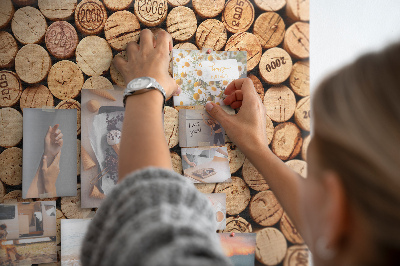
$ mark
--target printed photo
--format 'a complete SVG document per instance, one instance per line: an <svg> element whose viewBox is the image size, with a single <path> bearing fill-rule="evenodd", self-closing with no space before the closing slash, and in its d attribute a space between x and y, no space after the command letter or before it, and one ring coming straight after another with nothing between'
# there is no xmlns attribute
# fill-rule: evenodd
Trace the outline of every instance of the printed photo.
<svg viewBox="0 0 400 266"><path fill-rule="evenodd" d="M195 110L185 109L180 109L179 112L179 143L180 147L189 147L212 146L225 146L225 132L221 125L204 110L202 109Z"/></svg>
<svg viewBox="0 0 400 266"><path fill-rule="evenodd" d="M2 252L0 254L0 265L26 265L57 262L56 231L56 201L46 201L42 202L38 201L35 202L24 202L16 204L4 204L0 205L0 248Z"/></svg>
<svg viewBox="0 0 400 266"><path fill-rule="evenodd" d="M208 53L205 51L193 50L173 49L172 54L173 76L177 83L182 88L182 92L178 96L174 96L174 106L188 106L205 105L207 101L212 101L224 105L223 101L224 97L224 92L228 84L232 81L239 78L245 78L247 75L247 51L212 51Z"/></svg>
<svg viewBox="0 0 400 266"><path fill-rule="evenodd" d="M213 207L216 215L217 229L218 230L224 230L226 227L226 194L224 193L212 193L210 194L205 194L212 204Z"/></svg>
<svg viewBox="0 0 400 266"><path fill-rule="evenodd" d="M229 164L227 148L225 147L204 147L200 148L181 148L183 174L195 183L213 183L230 182L231 180L230 168Z"/></svg>
<svg viewBox="0 0 400 266"><path fill-rule="evenodd" d="M77 140L76 133L77 113L77 109L56 109L24 108L23 125L23 179L22 186L23 198L46 198L66 196L76 196L77 186Z"/></svg>
<svg viewBox="0 0 400 266"><path fill-rule="evenodd" d="M82 108L81 112L82 118L81 149L81 192L82 208L94 208L99 207L102 201L117 183L118 179L118 159L122 126L124 115L124 108L122 102L123 90L108 90L82 89L81 96Z"/></svg>
<svg viewBox="0 0 400 266"><path fill-rule="evenodd" d="M81 266L80 255L80 251L84 237L86 233L88 227L92 219L61 219L61 244L62 242L61 251L61 261L62 265L69 266Z"/></svg>
<svg viewBox="0 0 400 266"><path fill-rule="evenodd" d="M219 234L222 247L225 254L231 261L233 265L238 266L255 266L255 259L256 237L256 233L237 233L233 236L229 233L223 233Z"/></svg>

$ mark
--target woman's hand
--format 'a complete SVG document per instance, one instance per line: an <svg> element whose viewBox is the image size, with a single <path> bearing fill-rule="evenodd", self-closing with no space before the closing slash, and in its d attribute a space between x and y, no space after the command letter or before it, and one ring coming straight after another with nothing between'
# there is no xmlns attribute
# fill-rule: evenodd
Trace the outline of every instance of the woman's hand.
<svg viewBox="0 0 400 266"><path fill-rule="evenodd" d="M62 140L63 135L58 127L59 127L59 124L57 124L53 127L49 126L49 127L44 139L44 155L47 156L48 163L51 163L54 159L54 158L61 150L63 143L63 138Z"/></svg>
<svg viewBox="0 0 400 266"><path fill-rule="evenodd" d="M57 153L52 163L48 166L47 158L44 154L42 161L41 175L43 179L43 182L45 193L48 193L50 197L55 197L57 196L56 189L56 183L60 170L59 164L60 160L61 151Z"/></svg>
<svg viewBox="0 0 400 266"><path fill-rule="evenodd" d="M126 85L132 80L136 78L147 76L154 78L165 90L167 98L177 91L178 87L173 78L169 75L168 70L170 58L169 57L169 53L172 49L172 38L170 34L163 30L158 30L156 36L148 29L143 29L140 34L140 44L133 42L128 43L126 50L128 59L128 62L120 56L115 57L113 62L118 71L121 73L124 78Z"/></svg>

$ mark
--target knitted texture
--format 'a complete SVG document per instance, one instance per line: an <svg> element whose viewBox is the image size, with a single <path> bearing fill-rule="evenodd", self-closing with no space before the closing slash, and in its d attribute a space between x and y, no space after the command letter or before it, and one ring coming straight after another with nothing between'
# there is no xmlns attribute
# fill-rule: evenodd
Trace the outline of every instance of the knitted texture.
<svg viewBox="0 0 400 266"><path fill-rule="evenodd" d="M129 174L123 181L114 188L101 205L89 227L82 246L81 255L81 263L86 266L101 266L110 265L121 266L126 265L149 266L192 266L231 265L229 259L223 255L216 229L215 215L209 200L196 189L192 183L182 176L170 170L149 167Z"/></svg>

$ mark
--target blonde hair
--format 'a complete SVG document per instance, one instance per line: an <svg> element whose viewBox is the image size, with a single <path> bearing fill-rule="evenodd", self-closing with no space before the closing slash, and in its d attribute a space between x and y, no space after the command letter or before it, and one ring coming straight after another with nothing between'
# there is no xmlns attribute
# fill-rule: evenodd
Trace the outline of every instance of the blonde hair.
<svg viewBox="0 0 400 266"><path fill-rule="evenodd" d="M386 259L381 264L400 264L400 259L398 255L400 251L400 44L395 44L378 53L372 53L364 55L353 63L341 69L323 81L313 95L312 112L314 123L314 139L317 149L318 157L323 167L329 168L337 172L340 176L348 197L354 207L358 208L365 216L365 220L370 223L374 245L380 257Z"/></svg>

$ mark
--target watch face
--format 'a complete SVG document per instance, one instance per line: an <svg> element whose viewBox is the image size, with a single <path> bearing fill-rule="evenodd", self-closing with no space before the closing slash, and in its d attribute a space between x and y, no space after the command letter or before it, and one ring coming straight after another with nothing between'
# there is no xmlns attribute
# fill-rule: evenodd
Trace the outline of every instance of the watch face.
<svg viewBox="0 0 400 266"><path fill-rule="evenodd" d="M147 87L150 83L151 82L149 78L147 77L141 77L143 78L139 78L135 80L132 84L132 88L135 89L142 89Z"/></svg>

